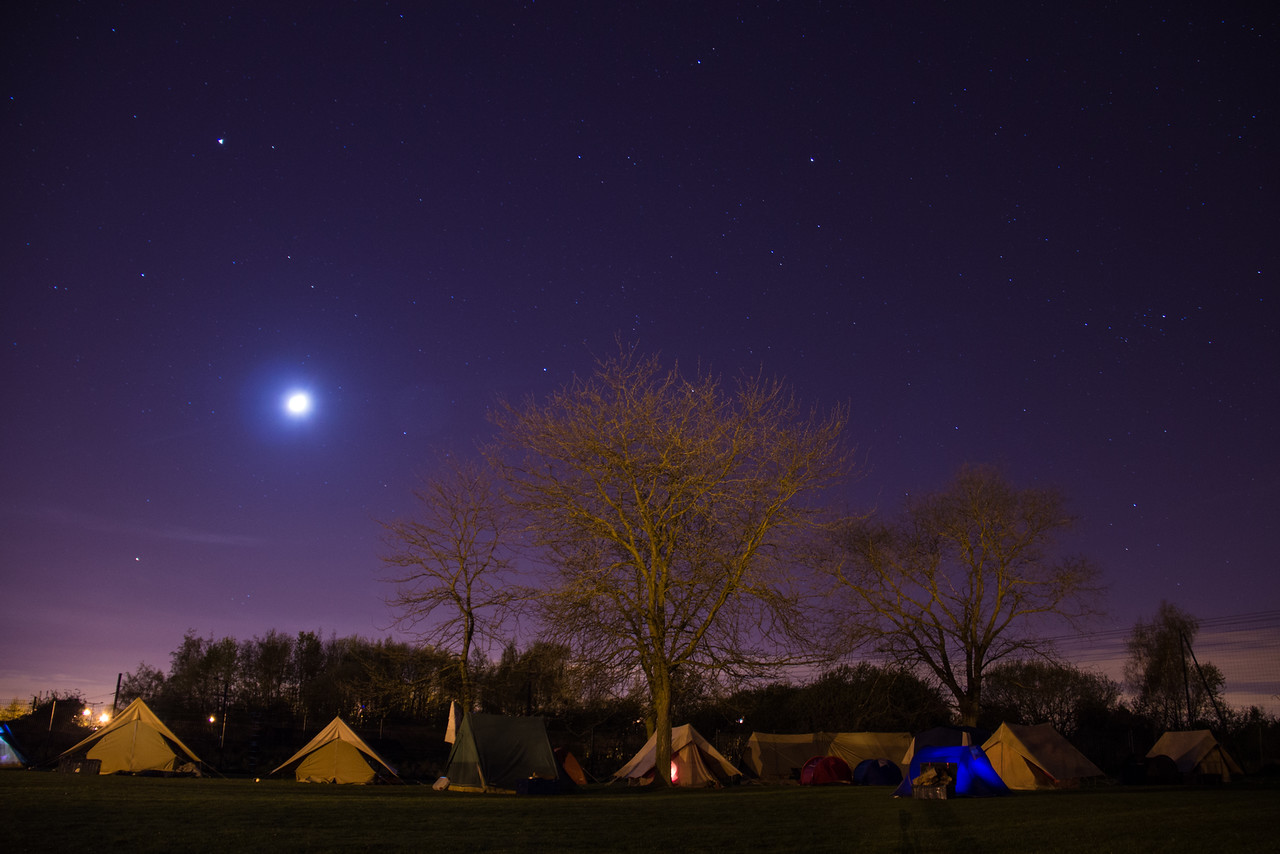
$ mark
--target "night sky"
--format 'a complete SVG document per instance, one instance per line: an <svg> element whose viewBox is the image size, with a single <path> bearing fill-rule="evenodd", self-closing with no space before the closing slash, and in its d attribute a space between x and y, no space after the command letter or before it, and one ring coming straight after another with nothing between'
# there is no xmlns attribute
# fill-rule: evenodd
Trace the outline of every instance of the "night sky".
<svg viewBox="0 0 1280 854"><path fill-rule="evenodd" d="M144 661L165 671L184 632L247 639L270 630L389 636L378 522L412 510L411 490L437 449L467 450L491 432L484 414L496 397L541 396L616 350L615 336L685 365L785 376L805 403L852 405L849 437L865 467L848 501L893 511L906 493L940 488L963 462L1000 464L1015 484L1059 486L1083 521L1069 545L1103 567L1110 615L1095 625L1111 645L1164 599L1228 628L1257 613L1271 650L1230 680L1280 680L1280 598L1274 536L1280 497L1277 152L1277 16L1264 4L1183 4L489 3L22 4L3 22L2 437L0 700L64 689L107 704L117 676ZM301 388L314 408L292 417L284 400Z"/></svg>

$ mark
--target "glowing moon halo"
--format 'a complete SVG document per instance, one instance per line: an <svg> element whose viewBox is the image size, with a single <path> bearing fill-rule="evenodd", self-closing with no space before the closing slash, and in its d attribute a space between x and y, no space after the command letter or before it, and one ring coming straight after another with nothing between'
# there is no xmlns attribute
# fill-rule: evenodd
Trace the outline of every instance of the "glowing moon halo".
<svg viewBox="0 0 1280 854"><path fill-rule="evenodd" d="M303 417L310 413L312 406L312 401L310 396L307 392L301 391L296 391L288 394L285 400L285 410L291 416L299 418Z"/></svg>

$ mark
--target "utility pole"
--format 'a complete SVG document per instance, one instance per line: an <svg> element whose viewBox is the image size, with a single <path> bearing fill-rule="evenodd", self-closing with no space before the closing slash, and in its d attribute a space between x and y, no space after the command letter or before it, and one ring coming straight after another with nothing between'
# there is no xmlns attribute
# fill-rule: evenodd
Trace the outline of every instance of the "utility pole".
<svg viewBox="0 0 1280 854"><path fill-rule="evenodd" d="M224 750L227 719L228 687L228 679L224 677L223 691L221 705L221 711L220 732L218 746L218 762L219 768L225 767L225 754Z"/></svg>
<svg viewBox="0 0 1280 854"><path fill-rule="evenodd" d="M1186 652L1189 647L1185 634L1180 632L1179 636L1182 642L1180 650L1184 680L1184 689L1186 698L1187 726L1188 729L1193 729L1194 725L1192 707L1192 701L1188 668L1186 656Z"/></svg>
<svg viewBox="0 0 1280 854"><path fill-rule="evenodd" d="M1185 653L1189 653L1201 685L1206 695L1212 704L1217 715L1219 725L1224 733L1226 729L1226 723L1224 715L1216 694L1212 691L1190 643L1184 634L1182 638L1185 645L1184 662L1185 668Z"/></svg>

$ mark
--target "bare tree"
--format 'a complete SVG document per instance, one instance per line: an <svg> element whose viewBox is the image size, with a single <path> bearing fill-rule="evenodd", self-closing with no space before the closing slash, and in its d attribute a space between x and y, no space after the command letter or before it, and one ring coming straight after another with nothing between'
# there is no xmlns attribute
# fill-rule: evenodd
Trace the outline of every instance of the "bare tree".
<svg viewBox="0 0 1280 854"><path fill-rule="evenodd" d="M796 652L803 633L804 587L787 556L793 538L814 522L817 509L808 499L846 474L847 460L840 443L846 412L801 412L783 383L747 376L729 390L713 375L664 368L657 356L644 358L624 349L615 359L598 361L591 376L577 379L542 402L499 406L494 417L500 436L497 450L509 452L509 479L551 569L543 613L552 637L570 646L578 658L644 678L651 706L653 730L658 733L657 772L660 783L669 784L672 681L681 668L704 668L730 674L758 672Z"/></svg>
<svg viewBox="0 0 1280 854"><path fill-rule="evenodd" d="M395 593L387 601L394 614L395 625L415 635L420 641L454 654L461 687L461 706L469 713L476 701L470 662L479 642L498 639L520 590L511 583L512 516L492 471L478 461L444 458L441 470L414 493L419 505L416 517L383 523L388 551L381 560L395 570L383 580L395 585Z"/></svg>
<svg viewBox="0 0 1280 854"><path fill-rule="evenodd" d="M1078 557L1056 558L1051 554L1056 538L1074 524L1059 493L1042 489L1015 489L997 471L982 467L964 467L944 491L909 502L900 520L885 522L871 516L849 521L839 533L840 559L836 561L838 582L852 598L855 631L896 662L928 669L953 696L964 725L977 725L984 673L997 662L1025 656L1048 656L1053 648L1041 632L1047 620L1062 619L1073 622L1092 613L1098 573L1088 561Z"/></svg>

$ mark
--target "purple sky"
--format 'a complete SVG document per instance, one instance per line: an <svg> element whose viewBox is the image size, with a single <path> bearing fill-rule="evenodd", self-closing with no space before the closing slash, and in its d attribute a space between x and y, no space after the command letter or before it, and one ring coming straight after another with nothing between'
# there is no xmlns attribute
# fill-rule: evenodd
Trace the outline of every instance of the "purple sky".
<svg viewBox="0 0 1280 854"><path fill-rule="evenodd" d="M71 688L108 703L117 673L146 662L165 670L184 632L245 639L273 630L385 636L377 521L411 510L410 491L434 447L465 448L488 432L483 412L496 395L543 394L612 349L615 334L672 359L786 376L808 403L852 402L851 438L868 464L853 500L892 509L906 492L939 488L962 462L1000 463L1016 483L1060 486L1084 521L1072 544L1105 570L1112 641L1166 598L1206 620L1267 612L1273 645L1280 619L1273 527L1280 495L1277 443L1277 19L1260 6L1010 6L982 13L967 4L657 3L582 4L501 2L289 4L37 4L4 22L3 239L3 425L0 560L6 610L0 629L0 699ZM288 419L282 399L297 387L315 397L309 418Z"/></svg>

